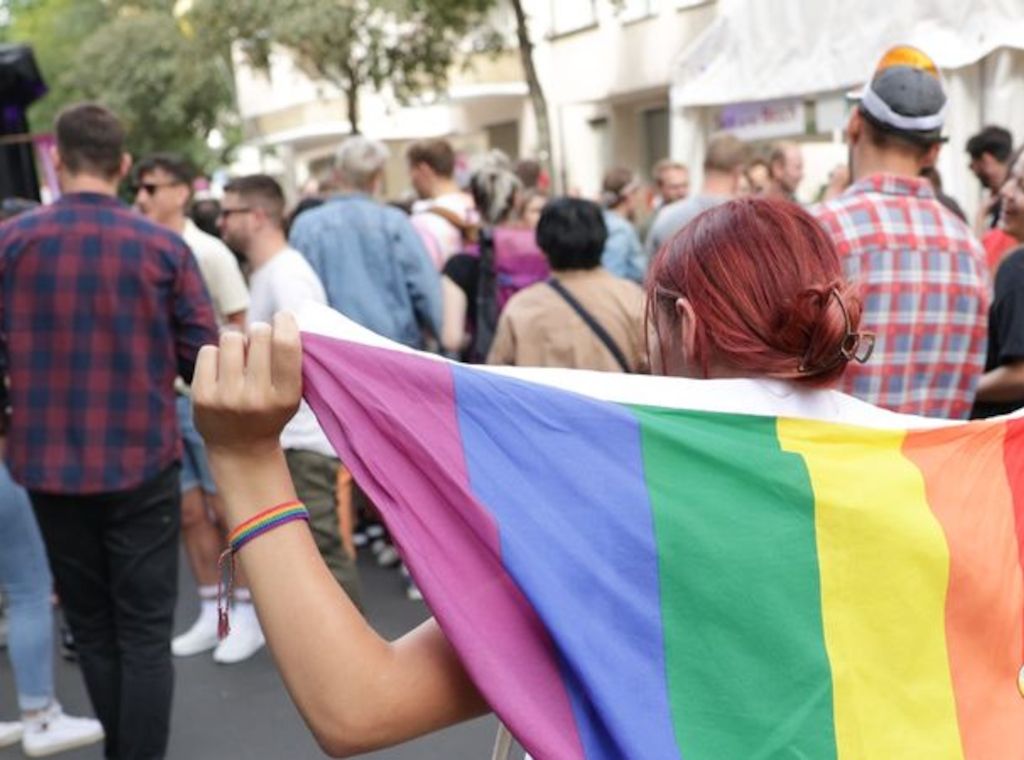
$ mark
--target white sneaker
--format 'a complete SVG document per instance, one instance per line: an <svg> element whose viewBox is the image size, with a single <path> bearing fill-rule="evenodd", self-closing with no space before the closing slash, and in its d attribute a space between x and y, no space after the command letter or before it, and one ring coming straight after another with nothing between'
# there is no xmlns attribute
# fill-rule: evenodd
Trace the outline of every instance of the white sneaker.
<svg viewBox="0 0 1024 760"><path fill-rule="evenodd" d="M42 757L99 742L104 739L104 732L100 722L93 719L72 717L64 714L59 704L55 702L43 714L25 719L22 740L23 751L30 757Z"/></svg>
<svg viewBox="0 0 1024 760"><path fill-rule="evenodd" d="M0 747L4 747L12 745L21 740L23 733L23 724L20 722L0 722Z"/></svg>
<svg viewBox="0 0 1024 760"><path fill-rule="evenodd" d="M384 568L390 568L397 567L401 560L397 550L392 544L387 544L376 556L377 565Z"/></svg>
<svg viewBox="0 0 1024 760"><path fill-rule="evenodd" d="M220 664L233 664L244 661L252 656L264 646L265 639L254 609L251 603L236 603L232 611L230 621L230 632L216 647L213 656L214 661Z"/></svg>
<svg viewBox="0 0 1024 760"><path fill-rule="evenodd" d="M187 657L211 650L218 645L218 622L216 608L214 605L211 613L204 608L190 629L172 640L171 649L174 656L181 657Z"/></svg>

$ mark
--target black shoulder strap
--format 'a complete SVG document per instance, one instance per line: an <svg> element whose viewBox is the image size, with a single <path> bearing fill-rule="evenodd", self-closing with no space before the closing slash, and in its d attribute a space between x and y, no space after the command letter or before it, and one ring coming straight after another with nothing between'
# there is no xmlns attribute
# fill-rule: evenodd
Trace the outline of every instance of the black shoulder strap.
<svg viewBox="0 0 1024 760"><path fill-rule="evenodd" d="M571 293L556 279L550 278L547 282L574 310L578 314L604 345L613 356L624 372L630 373L631 369L625 357L619 347L608 333Z"/></svg>
<svg viewBox="0 0 1024 760"><path fill-rule="evenodd" d="M484 363L495 335L498 318L497 287L494 259L495 255L494 247L493 230L485 227L480 230L478 279L476 290L476 302L474 331L469 361L476 363Z"/></svg>

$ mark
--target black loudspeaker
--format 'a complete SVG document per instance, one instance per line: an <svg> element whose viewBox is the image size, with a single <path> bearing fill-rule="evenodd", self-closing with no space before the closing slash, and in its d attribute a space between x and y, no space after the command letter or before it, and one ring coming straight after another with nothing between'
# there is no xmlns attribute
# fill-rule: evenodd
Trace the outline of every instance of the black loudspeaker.
<svg viewBox="0 0 1024 760"><path fill-rule="evenodd" d="M16 197L40 200L39 184L26 114L27 107L46 93L47 89L38 68L31 48L27 45L1 44L0 49L0 198Z"/></svg>

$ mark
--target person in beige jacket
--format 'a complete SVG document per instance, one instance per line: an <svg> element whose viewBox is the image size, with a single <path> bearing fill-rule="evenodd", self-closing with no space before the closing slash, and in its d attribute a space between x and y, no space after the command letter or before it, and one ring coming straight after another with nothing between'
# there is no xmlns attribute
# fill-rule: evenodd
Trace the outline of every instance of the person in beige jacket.
<svg viewBox="0 0 1024 760"><path fill-rule="evenodd" d="M636 283L614 276L601 266L601 257L607 233L600 207L589 201L572 198L559 198L549 202L543 210L537 228L537 243L548 259L553 273L551 280L529 286L513 296L502 313L487 360L488 364L551 367L636 372L645 368L643 290Z"/></svg>

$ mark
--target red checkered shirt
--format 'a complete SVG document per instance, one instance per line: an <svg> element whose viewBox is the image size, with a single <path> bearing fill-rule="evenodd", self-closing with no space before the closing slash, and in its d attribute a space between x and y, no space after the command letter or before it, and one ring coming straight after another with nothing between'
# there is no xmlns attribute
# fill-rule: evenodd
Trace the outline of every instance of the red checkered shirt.
<svg viewBox="0 0 1024 760"><path fill-rule="evenodd" d="M213 309L193 255L181 238L132 212L115 198L92 193L73 193L48 206L0 225L0 378L8 374L11 412L7 461L13 478L30 490L81 494L130 490L181 458L173 385L176 373L190 379L200 345L217 341ZM0 403L9 394L0 390Z"/></svg>
<svg viewBox="0 0 1024 760"><path fill-rule="evenodd" d="M967 419L985 362L987 334L988 280L982 247L963 222L937 200L928 180L877 173L854 184L841 196L812 209L835 241L849 281L859 286L864 305L861 329L876 333L876 349L866 365L850 363L839 389L873 404L899 412L943 418Z"/></svg>

